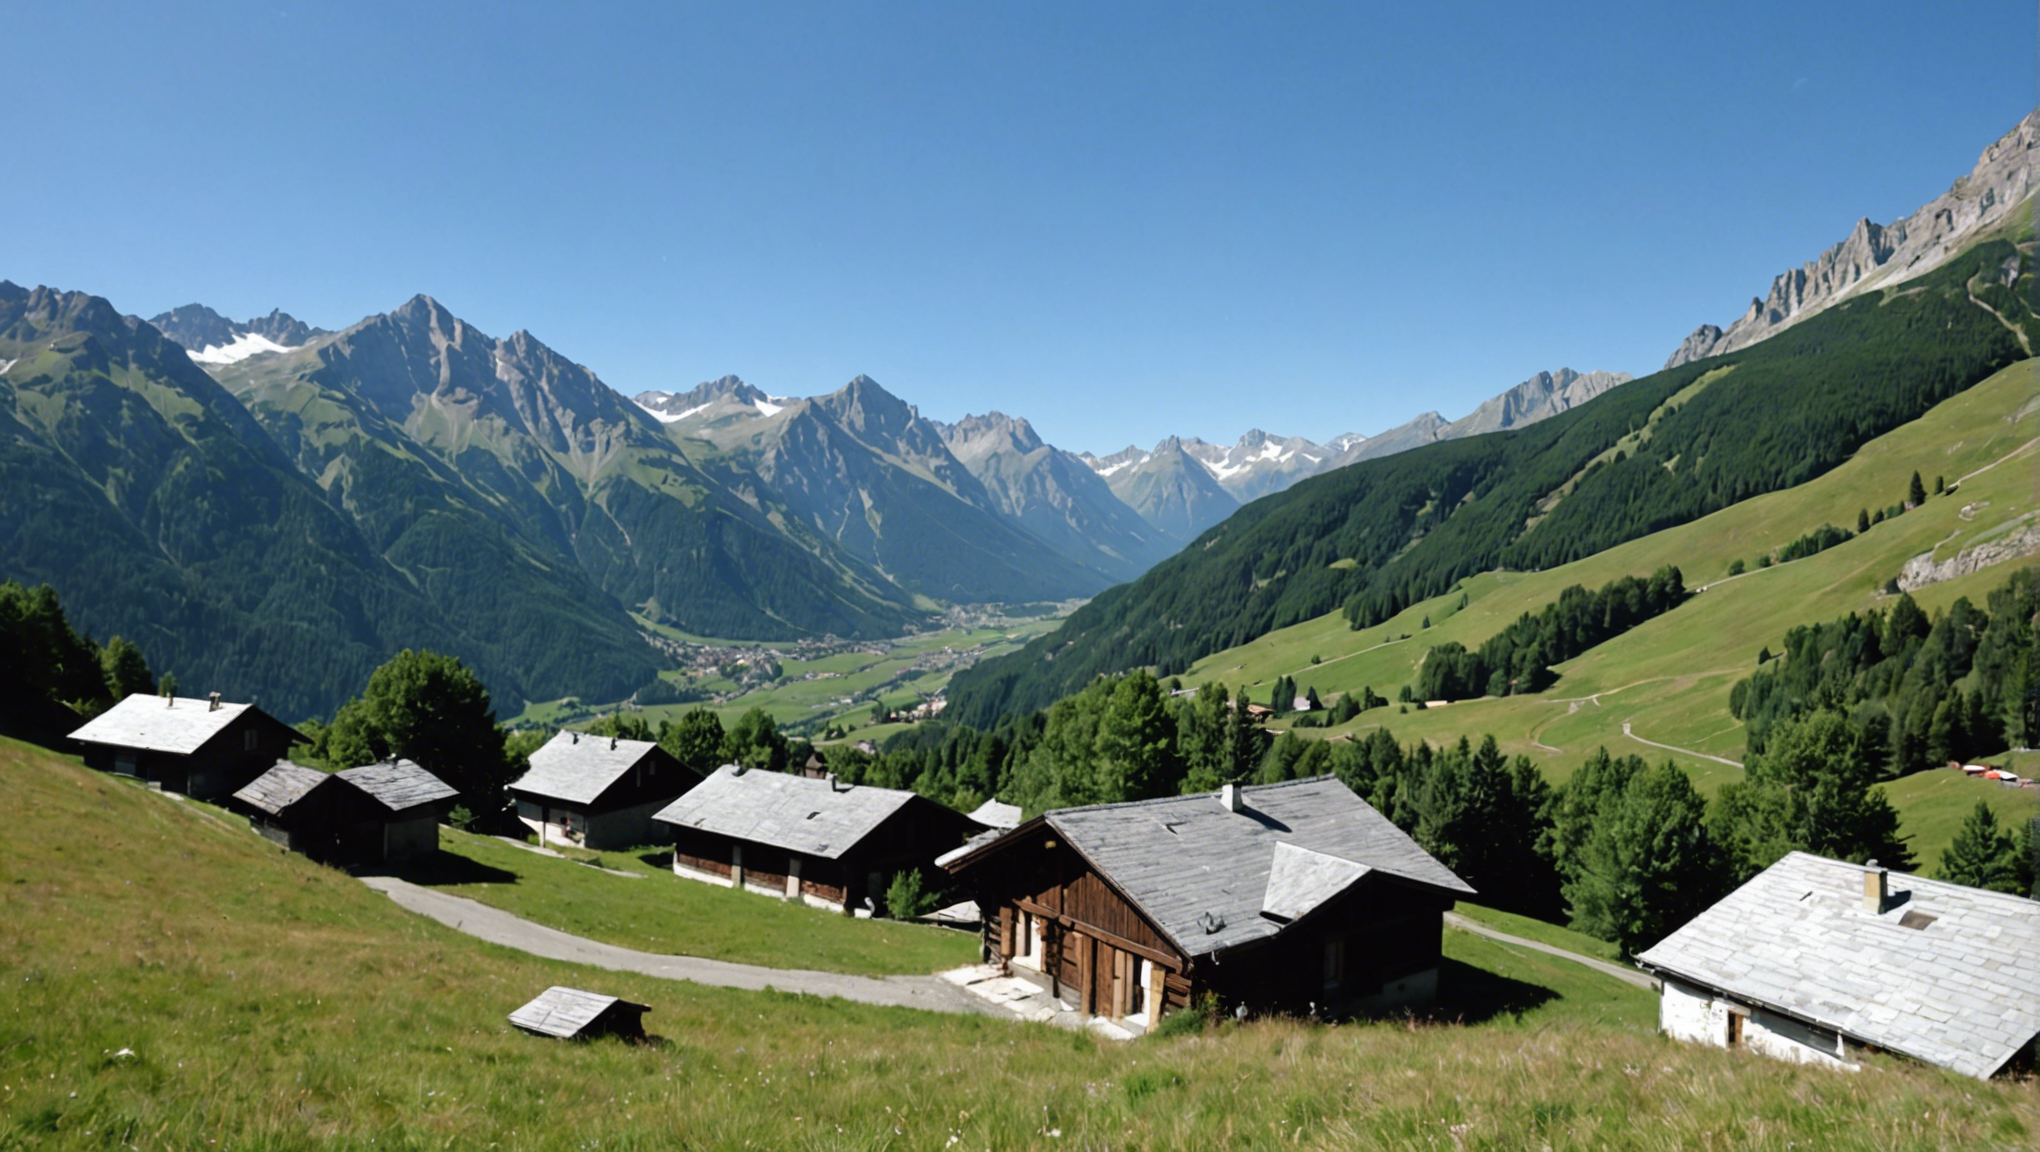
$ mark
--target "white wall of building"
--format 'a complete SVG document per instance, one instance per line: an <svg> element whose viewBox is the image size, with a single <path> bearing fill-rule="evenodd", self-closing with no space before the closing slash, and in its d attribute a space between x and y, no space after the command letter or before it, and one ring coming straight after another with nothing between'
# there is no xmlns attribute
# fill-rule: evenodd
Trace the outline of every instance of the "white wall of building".
<svg viewBox="0 0 2040 1152"><path fill-rule="evenodd" d="M1845 1058L1845 1043L1839 1035L1757 1007L1737 1003L1667 977L1662 980L1659 1029L1678 1040L1720 1047L1730 1047L1732 1016L1740 1016L1740 1046L1774 1059L1851 1070L1859 1067Z"/></svg>

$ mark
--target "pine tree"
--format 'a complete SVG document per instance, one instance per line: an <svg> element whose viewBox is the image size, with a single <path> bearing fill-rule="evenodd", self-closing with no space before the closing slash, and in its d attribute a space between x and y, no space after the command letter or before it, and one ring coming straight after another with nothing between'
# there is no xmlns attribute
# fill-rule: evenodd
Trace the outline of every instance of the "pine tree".
<svg viewBox="0 0 2040 1152"><path fill-rule="evenodd" d="M1859 535L1867 532L1872 527L1869 513L1867 509L1860 509L1858 518L1856 531Z"/></svg>
<svg viewBox="0 0 2040 1152"><path fill-rule="evenodd" d="M1914 508L1923 504L1926 499L1926 491L1919 471L1914 471L1910 479L1907 496L1907 503Z"/></svg>
<svg viewBox="0 0 2040 1152"><path fill-rule="evenodd" d="M1723 890L1721 858L1704 820L1706 804L1683 771L1668 763L1633 774L1601 808L1574 866L1574 878L1563 888L1574 928L1619 944L1626 955L1633 955L1656 942L1714 902Z"/></svg>
<svg viewBox="0 0 2040 1152"><path fill-rule="evenodd" d="M1986 802L1979 800L1943 854L1937 878L1968 886L2015 894L2020 894L2018 848L2012 835L2000 828L1994 812Z"/></svg>

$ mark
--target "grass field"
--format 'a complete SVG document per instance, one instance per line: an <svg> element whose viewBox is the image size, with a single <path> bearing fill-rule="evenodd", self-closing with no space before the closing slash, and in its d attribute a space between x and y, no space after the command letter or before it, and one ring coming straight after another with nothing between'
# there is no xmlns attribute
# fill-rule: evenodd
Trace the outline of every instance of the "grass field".
<svg viewBox="0 0 2040 1152"><path fill-rule="evenodd" d="M279 852L245 831L40 750L0 741L0 786L16 817L0 856L0 1148L279 1149L558 1148L562 1149L1277 1148L1775 1148L1906 1149L2025 1146L2040 1129L2040 1090L2031 1084L1983 1084L1900 1064L1853 1076L1676 1045L1650 1033L1637 1003L1576 966L1448 933L1447 986L1461 985L1463 1025L1399 1022L1331 1027L1275 1019L1126 1044L986 1017L953 1017L781 994L720 990L550 962L480 943L404 911L343 874ZM651 1005L652 1045L556 1043L512 1031L503 1016L548 984L592 987Z"/></svg>
<svg viewBox="0 0 2040 1152"><path fill-rule="evenodd" d="M1648 1148L1925 1148L2019 1146L2040 1130L2040 1088L1982 1084L1899 1063L1860 1078L1673 1044L1648 1033L1648 998L1568 963L1451 932L1444 980L1472 1024L1317 1026L1273 1019L1181 1038L1118 1044L1035 1026L769 993L723 991L540 960L472 940L409 914L333 869L320 868L194 810L27 746L0 741L0 782L17 818L0 854L0 1122L0 1148L1075 1148ZM648 1002L655 1044L561 1044L510 1031L503 1013L555 982Z"/></svg>
<svg viewBox="0 0 2040 1152"><path fill-rule="evenodd" d="M1474 648L1526 611L1538 611L1573 583L1595 588L1623 575L1646 575L1665 564L1679 565L1689 587L1705 589L1679 608L1558 667L1560 682L1541 695L1473 700L1424 710L1375 709L1340 728L1304 732L1332 737L1385 725L1400 739L1446 742L1493 733L1507 753L1531 756L1553 780L1563 780L1598 747L1678 763L1708 793L1739 774L1743 736L1727 707L1728 692L1794 625L1825 621L1885 602L1880 589L1913 556L1928 552L1942 560L2040 514L2040 362L2017 364L1863 448L1850 462L1803 486L1753 499L1702 519L1543 573L1485 573L1384 623L1355 632L1337 613L1296 625L1198 661L1183 677L1186 686L1218 680L1263 700L1275 677L1287 674L1326 697L1367 686L1392 700L1414 677L1428 648L1452 639ZM1760 570L1754 560L1825 524L1854 528L1859 508L1881 508L1901 499L1913 471L1961 486L1838 547L1801 560ZM1934 788L1893 791L1921 860L1930 866L1972 801ZM2040 562L2031 555L1913 593L1930 614L1965 595L1977 603L2017 565ZM1751 571L1727 580L1727 567L1740 558Z"/></svg>
<svg viewBox="0 0 2040 1152"><path fill-rule="evenodd" d="M435 867L404 872L408 879L506 910L546 926L641 951L702 957L732 962L869 975L929 973L975 963L978 952L976 934L896 921L854 919L801 905L676 877L664 865L670 850L656 847L599 854L600 865L639 877L615 876L570 860L550 858L485 837L442 829L443 860ZM597 858L597 854L574 852L574 856Z"/></svg>

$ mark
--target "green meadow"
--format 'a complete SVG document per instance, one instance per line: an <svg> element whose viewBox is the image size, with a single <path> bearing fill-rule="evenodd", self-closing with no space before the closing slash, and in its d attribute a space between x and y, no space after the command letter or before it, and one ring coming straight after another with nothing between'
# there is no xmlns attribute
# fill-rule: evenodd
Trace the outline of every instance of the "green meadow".
<svg viewBox="0 0 2040 1152"><path fill-rule="evenodd" d="M1197 661L1182 679L1187 686L1218 680L1263 702L1276 677L1287 675L1326 698L1365 686L1394 701L1431 647L1452 640L1474 648L1525 612L1538 611L1570 584L1596 588L1623 575L1646 575L1665 564L1677 565L1696 595L1676 609L1557 667L1561 679L1545 694L1463 701L1427 709L1375 708L1340 728L1301 731L1331 738L1384 726L1401 739L1442 743L1492 732L1507 753L1531 756L1554 781L1562 781L1598 747L1677 762L1707 793L1740 774L1744 734L1728 708L1729 690L1795 625L1825 621L1890 601L1881 588L1911 557L1930 553L1939 561L2032 524L2040 515L2040 364L2020 362L1863 448L1853 459L1809 484L1761 497L1559 568L1537 573L1489 572L1380 624L1356 632L1336 613L1287 628ZM1930 868L1964 814L1981 798L2008 817L2040 815L2040 793L2009 791L1968 779L1936 788L1903 780L1889 787L1922 865ZM1942 476L1951 489L1843 544L1805 559L1760 569L1756 559L1826 524L1854 529L1859 511L1900 502L1915 469L1930 487ZM1978 604L2017 565L2037 562L2032 555L1913 592L1929 614L1965 595ZM1749 571L1728 579L1728 566L1740 558Z"/></svg>
<svg viewBox="0 0 2040 1152"><path fill-rule="evenodd" d="M1872 1150L2028 1146L2040 1128L2040 1090L2032 1083L1981 1083L1891 1061L1854 1076L1679 1045L1652 1034L1649 995L1559 959L1449 931L1443 981L1451 1005L1437 1017L1334 1026L1272 1018L1122 1044L993 1017L939 1015L791 995L720 990L550 962L479 942L403 910L343 873L284 854L235 825L33 747L0 740L0 785L15 815L0 863L0 1148L271 1149L922 1149L1831 1148ZM593 988L649 1004L650 1044L553 1042L510 1029L505 1014L553 983ZM582 871L618 886L650 892L652 882Z"/></svg>

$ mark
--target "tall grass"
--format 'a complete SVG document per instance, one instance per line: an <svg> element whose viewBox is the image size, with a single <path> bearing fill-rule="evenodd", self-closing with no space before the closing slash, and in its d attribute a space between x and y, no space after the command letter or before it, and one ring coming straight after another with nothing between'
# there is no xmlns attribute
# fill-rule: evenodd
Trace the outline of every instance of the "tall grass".
<svg viewBox="0 0 2040 1152"><path fill-rule="evenodd" d="M253 836L39 750L0 741L0 788L14 817L0 860L0 1148L278 1149L305 1148L781 1149L1774 1148L1906 1149L2024 1147L2040 1129L2040 1093L2031 1084L1982 1084L1894 1063L1853 1076L1675 1045L1632 1023L1594 1024L1534 1010L1473 1027L1399 1022L1333 1027L1278 1020L1226 1025L1183 1039L1122 1044L993 1018L951 1017L782 994L716 990L552 963L477 942L403 911L344 875L277 852ZM648 1003L656 1044L560 1043L512 1031L504 1014L553 983L592 987ZM1527 966L1510 978L1528 984L1560 977Z"/></svg>

